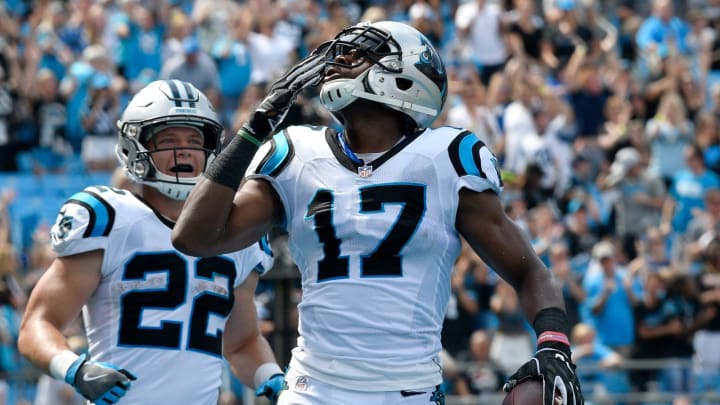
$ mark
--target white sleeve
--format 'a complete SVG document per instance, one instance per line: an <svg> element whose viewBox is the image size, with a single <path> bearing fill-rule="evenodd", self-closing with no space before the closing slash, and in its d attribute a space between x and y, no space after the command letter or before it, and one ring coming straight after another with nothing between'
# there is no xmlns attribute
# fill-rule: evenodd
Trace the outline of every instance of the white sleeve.
<svg viewBox="0 0 720 405"><path fill-rule="evenodd" d="M100 195L88 190L75 193L62 207L55 222L51 229L51 236L52 246L57 255L61 257L106 248L108 243L108 237L113 226L115 217L115 209L104 199Z"/></svg>
<svg viewBox="0 0 720 405"><path fill-rule="evenodd" d="M473 133L469 131L465 131L458 134L448 147L449 158L457 176L455 184L455 192L457 193L463 188L467 188L474 191L481 192L487 190L491 190L498 194L501 193L503 186L498 166L498 162L496 158L487 146Z"/></svg>

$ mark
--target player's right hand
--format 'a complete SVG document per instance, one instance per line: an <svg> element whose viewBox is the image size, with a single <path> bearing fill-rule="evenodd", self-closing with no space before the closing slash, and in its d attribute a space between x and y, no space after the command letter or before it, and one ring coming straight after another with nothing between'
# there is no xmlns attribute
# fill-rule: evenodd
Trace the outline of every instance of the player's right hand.
<svg viewBox="0 0 720 405"><path fill-rule="evenodd" d="M267 95L247 122L241 128L260 142L274 133L285 117L290 107L299 93L308 86L315 86L319 84L323 76L325 60L325 52L328 42L317 48L308 56L300 61L273 83Z"/></svg>
<svg viewBox="0 0 720 405"><path fill-rule="evenodd" d="M282 374L275 374L269 378L265 381L257 388L255 393L257 397L264 396L271 400L271 404L276 404L280 393L285 387L285 376Z"/></svg>
<svg viewBox="0 0 720 405"><path fill-rule="evenodd" d="M136 376L128 371L107 363L89 361L86 354L82 354L76 361L72 363L65 376L65 381L70 384L82 395L87 399L97 405L107 405L117 403L126 393L130 389L131 381L136 380Z"/></svg>
<svg viewBox="0 0 720 405"><path fill-rule="evenodd" d="M517 385L528 379L535 379L543 382L543 405L556 405L556 393L562 398L561 405L583 405L584 401L579 382L575 373L575 366L572 362L569 348L562 350L551 347L545 347L541 345L533 358L518 369L516 373L509 377L503 388L505 392L509 392Z"/></svg>

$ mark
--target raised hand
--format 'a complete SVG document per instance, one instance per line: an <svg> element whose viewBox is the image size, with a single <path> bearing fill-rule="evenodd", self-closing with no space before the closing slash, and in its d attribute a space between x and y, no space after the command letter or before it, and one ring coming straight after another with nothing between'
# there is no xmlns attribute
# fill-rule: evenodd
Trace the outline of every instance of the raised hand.
<svg viewBox="0 0 720 405"><path fill-rule="evenodd" d="M317 86L323 78L325 59L324 52L328 44L323 44L302 60L295 65L276 81L272 85L267 95L248 121L241 128L258 141L262 141L274 133L285 117L290 107L299 93L308 86Z"/></svg>
<svg viewBox="0 0 720 405"><path fill-rule="evenodd" d="M97 405L115 404L124 396L129 389L132 381L137 379L134 375L126 370L120 369L113 365L108 363L94 362L88 360L86 354L82 354L76 361L72 363L65 376L65 381L73 386L77 391L87 399Z"/></svg>

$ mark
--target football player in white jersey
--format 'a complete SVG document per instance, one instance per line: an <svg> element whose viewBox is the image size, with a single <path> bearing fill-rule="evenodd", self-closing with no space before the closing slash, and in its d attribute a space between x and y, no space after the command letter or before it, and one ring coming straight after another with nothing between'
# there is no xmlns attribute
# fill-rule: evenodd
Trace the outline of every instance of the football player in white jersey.
<svg viewBox="0 0 720 405"><path fill-rule="evenodd" d="M21 326L19 348L23 355L54 377L70 384L89 401L98 404L175 404L216 405L218 401L224 354L238 377L248 386L256 386L262 394L271 396L282 388L283 377L268 343L259 331L253 298L259 275L270 268L273 260L257 241L244 249L214 256L192 257L179 252L171 245L171 230L190 191L222 146L223 129L208 98L191 84L176 80L151 82L133 97L118 123L119 137L116 152L129 177L142 185L142 196L105 186L91 186L75 194L65 202L51 231L52 241L57 257L33 290ZM62 330L82 312L88 340L88 353L79 356L71 351Z"/></svg>
<svg viewBox="0 0 720 405"><path fill-rule="evenodd" d="M502 186L494 154L470 131L453 127L429 128L442 109L447 93L447 75L437 52L421 33L406 24L384 21L347 27L332 41L321 46L273 84L266 98L194 188L173 232L174 245L186 253L200 255L219 254L249 245L273 226L281 226L289 232L289 247L302 275L303 296L299 306L299 337L286 377L287 389L280 394L280 405L441 404L440 331L450 292L450 273L464 237L475 251L518 291L526 317L533 322L539 341L537 355L509 379L506 390L529 378L544 382L545 405L551 405L556 391L562 395L564 405L584 403L571 360L562 294L551 282L551 276L517 226L505 215L499 196ZM325 127L295 126L276 132L293 99L304 87L320 85L320 101L344 125L341 133Z"/></svg>

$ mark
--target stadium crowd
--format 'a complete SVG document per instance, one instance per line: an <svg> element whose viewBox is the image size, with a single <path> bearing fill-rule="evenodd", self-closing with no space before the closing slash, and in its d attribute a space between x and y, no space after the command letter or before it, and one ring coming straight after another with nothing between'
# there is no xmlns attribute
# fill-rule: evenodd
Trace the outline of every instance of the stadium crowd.
<svg viewBox="0 0 720 405"><path fill-rule="evenodd" d="M38 177L61 173L110 173L117 168L115 123L132 94L155 78L187 80L207 94L219 111L227 133L234 133L260 101L266 85L289 65L346 26L362 20L405 20L424 33L442 51L450 82L445 110L434 124L470 128L498 157L505 188L502 197L508 214L527 232L535 249L562 287L573 330L574 354L586 397L653 391L673 393L676 404L693 403L693 395L718 391L720 384L720 175L720 2L716 0L467 0L463 1L231 0L6 0L0 7L0 338L1 403L76 404L72 390L44 379L18 356L15 341L26 295L53 257L44 224L29 231L29 240L13 237L13 207L21 192L2 181L21 172ZM499 393L506 376L533 355L534 335L519 309L516 293L469 249L464 249L456 264L443 334L447 394L461 397ZM308 121L337 126L309 90L292 109L285 124ZM273 282L266 281L258 292L265 332L272 338L275 327L272 316ZM662 367L621 367L627 360L668 359ZM67 332L77 334L77 350L83 350L82 328ZM131 188L119 174L111 179L116 186ZM228 387L227 403L234 401Z"/></svg>

